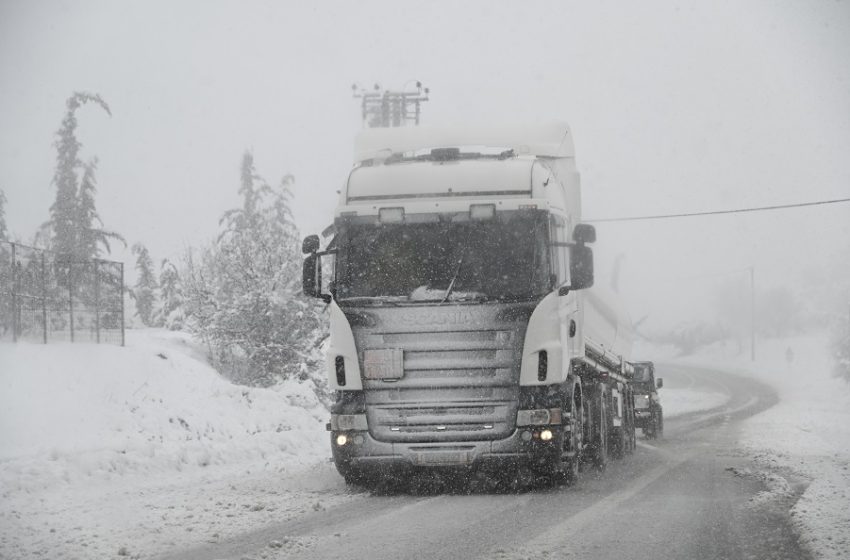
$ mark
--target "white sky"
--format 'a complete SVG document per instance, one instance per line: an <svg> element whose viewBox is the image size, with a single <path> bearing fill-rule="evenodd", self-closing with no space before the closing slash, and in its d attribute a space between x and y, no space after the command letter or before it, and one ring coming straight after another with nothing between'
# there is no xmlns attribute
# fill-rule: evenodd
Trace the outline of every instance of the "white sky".
<svg viewBox="0 0 850 560"><path fill-rule="evenodd" d="M100 93L113 109L112 119L91 105L78 113L85 155L100 158L98 208L106 226L149 246L155 258L172 257L216 235L220 213L238 204L238 169L242 152L251 147L259 173L272 183L288 172L296 175L295 212L302 234L317 232L329 223L338 189L350 166L353 135L360 129L359 103L349 97L351 82L398 88L417 78L432 89L432 100L424 105L424 123L566 120L572 124L583 183L585 217L659 214L850 197L850 2L653 2L200 2L0 1L0 187L6 191L8 220L12 233L27 241L47 216L53 197L54 134L63 116L65 99L76 89ZM663 222L599 225L598 270L606 272L617 253L624 253L622 284L636 318L645 314L680 320L686 302L700 299L707 281L693 278L720 272L749 280L743 269L754 264L760 285L790 281L803 291L816 272L830 282L847 284L847 277L829 277L825 271L850 272L850 204L804 210ZM112 258L131 259L120 250Z"/></svg>

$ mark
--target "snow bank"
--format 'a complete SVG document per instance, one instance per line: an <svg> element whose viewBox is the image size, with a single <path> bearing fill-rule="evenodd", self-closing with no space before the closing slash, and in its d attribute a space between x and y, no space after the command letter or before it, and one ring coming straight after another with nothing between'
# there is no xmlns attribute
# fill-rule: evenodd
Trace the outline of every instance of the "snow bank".
<svg viewBox="0 0 850 560"><path fill-rule="evenodd" d="M830 375L833 367L828 349L828 335L823 334L785 339L757 341L757 361L750 361L748 356L737 355L737 345L715 345L692 357L684 358L681 362L722 369L756 378L773 386L779 394L780 404L746 421L743 428L742 443L766 470L805 478L811 482L791 512L793 521L801 536L802 543L810 549L816 558L836 560L850 558L850 385Z"/></svg>
<svg viewBox="0 0 850 560"><path fill-rule="evenodd" d="M199 358L200 354L186 335L160 331L129 332L127 346L0 344L0 480L4 494L88 478L103 479L132 474L148 475L240 461L272 460L284 464L304 464L328 453L323 428L327 413L308 386L293 382L272 390L236 386L223 379Z"/></svg>
<svg viewBox="0 0 850 560"><path fill-rule="evenodd" d="M78 558L113 557L121 548L142 556L221 538L247 528L296 515L334 500L325 497L328 487L343 485L326 461L330 449L324 427L328 414L309 385L292 381L270 390L232 385L206 364L203 351L185 334L152 329L128 332L127 346L0 344L0 557L20 558L49 557Z"/></svg>

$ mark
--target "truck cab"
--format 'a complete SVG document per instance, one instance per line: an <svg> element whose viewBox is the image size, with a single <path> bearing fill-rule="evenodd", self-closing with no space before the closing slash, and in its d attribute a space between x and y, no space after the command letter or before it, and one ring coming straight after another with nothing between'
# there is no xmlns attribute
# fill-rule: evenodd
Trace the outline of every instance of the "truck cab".
<svg viewBox="0 0 850 560"><path fill-rule="evenodd" d="M634 362L634 373L632 385L634 396L634 414L636 427L641 428L645 436L649 439L654 439L663 436L663 412L658 393L658 389L663 387L663 379L655 377L655 367L653 362Z"/></svg>
<svg viewBox="0 0 850 560"><path fill-rule="evenodd" d="M541 471L576 476L584 448L595 444L628 447L628 392L630 326L610 297L592 287L594 227L580 223L580 189L571 134L565 123L530 127L370 129L362 132L355 145L355 165L343 187L325 248L316 235L304 239L304 293L326 300L330 321L330 340L326 364L330 388L337 392L329 427L334 463L348 482L421 467L485 468L524 464Z"/></svg>

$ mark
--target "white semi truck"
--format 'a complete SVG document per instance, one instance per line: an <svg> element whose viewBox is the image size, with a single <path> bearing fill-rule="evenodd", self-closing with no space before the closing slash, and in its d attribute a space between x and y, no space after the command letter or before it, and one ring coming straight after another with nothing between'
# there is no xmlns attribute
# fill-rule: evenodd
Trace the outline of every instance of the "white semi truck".
<svg viewBox="0 0 850 560"><path fill-rule="evenodd" d="M630 324L613 295L594 286L592 244L596 229L581 222L580 178L576 168L572 135L566 123L539 126L472 128L397 128L364 130L356 140L356 163L340 193L333 224L324 234L331 239L323 250L316 234L304 239L303 292L327 301L330 318L330 342L327 355L328 381L336 396L329 425L335 466L350 484L406 473L413 469L454 467L500 474L523 472L573 482L584 464L604 468L608 459L634 450L634 402L630 384Z"/></svg>

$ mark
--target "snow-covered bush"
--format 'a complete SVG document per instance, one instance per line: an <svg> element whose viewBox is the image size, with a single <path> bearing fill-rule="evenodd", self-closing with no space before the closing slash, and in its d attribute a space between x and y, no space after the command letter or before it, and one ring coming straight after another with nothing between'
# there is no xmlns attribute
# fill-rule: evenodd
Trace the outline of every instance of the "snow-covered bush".
<svg viewBox="0 0 850 560"><path fill-rule="evenodd" d="M131 294L135 302L136 312L142 322L146 326L153 326L155 309L157 304L157 283L153 271L153 263L148 250L144 245L137 243L133 245L132 250L136 257L136 269L138 276L135 287L132 289Z"/></svg>
<svg viewBox="0 0 850 560"><path fill-rule="evenodd" d="M185 323L183 307L184 299L181 278L177 267L167 259L163 259L160 266L159 282L159 294L160 306L155 310L154 321L155 325L173 330L182 330Z"/></svg>
<svg viewBox="0 0 850 560"><path fill-rule="evenodd" d="M315 311L315 303L301 295L299 236L292 219L289 203L292 176L285 177L274 189L255 173L252 154L247 152L242 161L240 194L243 200L242 207L225 212L220 222L223 230L213 244L187 255L183 277L184 309L192 329L208 344L214 365L236 382L267 385L315 370L312 349L321 341L320 322Z"/></svg>

